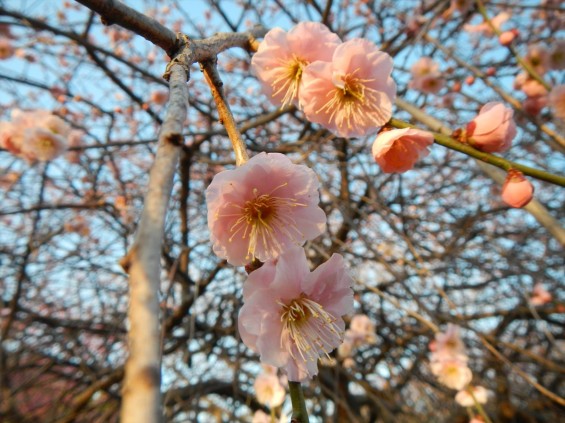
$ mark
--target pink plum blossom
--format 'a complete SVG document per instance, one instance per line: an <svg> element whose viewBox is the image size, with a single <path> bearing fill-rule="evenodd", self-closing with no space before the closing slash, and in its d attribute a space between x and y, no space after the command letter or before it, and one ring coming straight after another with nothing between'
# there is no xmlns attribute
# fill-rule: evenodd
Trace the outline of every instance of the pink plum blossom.
<svg viewBox="0 0 565 423"><path fill-rule="evenodd" d="M257 399L258 402L271 408L280 406L285 401L286 392L279 379L275 373L261 373L255 378L254 387Z"/></svg>
<svg viewBox="0 0 565 423"><path fill-rule="evenodd" d="M150 97L150 102L158 105L162 105L166 103L169 97L168 92L167 92L163 90L155 90L151 92Z"/></svg>
<svg viewBox="0 0 565 423"><path fill-rule="evenodd" d="M549 303L553 298L551 293L547 291L541 283L535 283L532 294L530 298L530 303L535 306L540 306Z"/></svg>
<svg viewBox="0 0 565 423"><path fill-rule="evenodd" d="M38 161L48 161L52 160L65 152L67 148L67 140L63 137L43 128L39 127L37 128L30 128L26 130L24 140L21 146L21 153L29 162Z"/></svg>
<svg viewBox="0 0 565 423"><path fill-rule="evenodd" d="M455 358L449 358L439 361L435 361L431 363L432 372L438 379L438 381L449 388L457 390L461 390L467 386L472 380L472 372L467 365L466 361Z"/></svg>
<svg viewBox="0 0 565 423"><path fill-rule="evenodd" d="M488 22L483 22L480 24L475 25L467 24L464 25L464 30L471 33L480 33L486 36L491 36L495 33L492 28L493 26L496 30L500 31L501 26L511 17L510 13L504 11L490 19L491 26Z"/></svg>
<svg viewBox="0 0 565 423"><path fill-rule="evenodd" d="M508 172L507 177L502 188L502 200L511 207L517 208L521 208L527 205L532 200L534 191L534 187L524 176L520 171L511 168Z"/></svg>
<svg viewBox="0 0 565 423"><path fill-rule="evenodd" d="M478 115L467 125L466 132L468 143L479 150L491 153L504 151L510 148L512 141L517 134L516 125L513 119L513 110L498 102L489 102L481 108Z"/></svg>
<svg viewBox="0 0 565 423"><path fill-rule="evenodd" d="M533 44L528 47L527 53L524 58L524 59L538 74L542 75L546 73L549 69L550 65L550 56L549 52L545 46L538 44Z"/></svg>
<svg viewBox="0 0 565 423"><path fill-rule="evenodd" d="M471 407L475 405L475 402L481 404L486 404L488 400L489 391L485 388L481 386L468 386L467 388L458 392L455 397L455 401L460 405L464 407Z"/></svg>
<svg viewBox="0 0 565 423"><path fill-rule="evenodd" d="M431 133L417 129L407 128L382 132L377 135L372 147L372 153L375 160L385 173L400 173L405 172L413 168L416 162L430 153L427 147L432 146L434 138Z"/></svg>
<svg viewBox="0 0 565 423"><path fill-rule="evenodd" d="M442 75L439 69L439 64L429 57L421 57L411 68L412 79L409 84L409 87L424 93L428 93L435 94L441 90L445 84L445 80Z"/></svg>
<svg viewBox="0 0 565 423"><path fill-rule="evenodd" d="M353 337L357 340L358 343L374 344L377 341L375 331L375 324L367 315L363 314L357 314L352 317L349 328L349 331Z"/></svg>
<svg viewBox="0 0 565 423"><path fill-rule="evenodd" d="M565 120L565 85L557 85L553 87L548 96L548 103L552 110L554 116L560 119Z"/></svg>
<svg viewBox="0 0 565 423"><path fill-rule="evenodd" d="M393 65L391 57L387 54L378 50L376 45L367 40L356 38L343 43L336 48L331 62L317 61L306 67L303 74L303 84L300 91L300 102L308 119L312 122L319 123L338 136L347 137L365 136L374 133L391 118L392 107L396 93L396 85L391 76Z"/></svg>
<svg viewBox="0 0 565 423"><path fill-rule="evenodd" d="M290 104L298 105L298 101L304 68L309 64L315 61L331 61L334 51L341 41L337 35L333 33L323 24L314 22L301 22L288 32L278 28L271 29L260 44L258 50L253 56L251 64L262 85L263 89L273 104L283 107Z"/></svg>
<svg viewBox="0 0 565 423"><path fill-rule="evenodd" d="M326 356L343 342L345 324L341 316L353 312L353 293L351 289L352 281L346 270L343 259L339 254L333 254L330 259L310 273L304 249L299 247L293 247L274 260L270 260L249 275L243 289L244 304L239 313L238 325L241 338L248 347L260 354L261 362L285 369L290 381L305 381L318 373L317 361L320 356Z"/></svg>
<svg viewBox="0 0 565 423"><path fill-rule="evenodd" d="M318 206L319 198L319 182L315 173L305 165L294 165L288 157L278 153L260 153L241 166L233 170L227 170L216 174L205 194L208 208L208 225L210 229L214 252L220 257L226 259L232 265L244 265L256 258L262 261L274 258L293 245L301 245L319 235L325 230L326 215Z"/></svg>
<svg viewBox="0 0 565 423"><path fill-rule="evenodd" d="M538 115L541 111L547 105L548 101L548 97L545 95L539 95L541 96L527 97L522 103L523 111L527 114L534 116Z"/></svg>

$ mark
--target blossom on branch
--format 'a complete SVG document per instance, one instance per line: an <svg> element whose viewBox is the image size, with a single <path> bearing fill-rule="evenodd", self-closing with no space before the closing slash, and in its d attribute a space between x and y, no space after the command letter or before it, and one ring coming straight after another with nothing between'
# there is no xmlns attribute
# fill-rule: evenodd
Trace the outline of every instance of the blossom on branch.
<svg viewBox="0 0 565 423"><path fill-rule="evenodd" d="M549 104L555 117L560 119L565 120L565 85L557 85L552 88L549 94L548 99Z"/></svg>
<svg viewBox="0 0 565 423"><path fill-rule="evenodd" d="M281 384L275 370L275 373L262 373L257 376L254 383L254 387L257 399L258 402L271 408L278 407L284 402L286 394L285 388Z"/></svg>
<svg viewBox="0 0 565 423"><path fill-rule="evenodd" d="M319 199L319 182L315 173L305 165L294 165L288 157L278 153L260 153L238 168L217 173L206 191L206 198L208 210L208 224L215 254L225 259L232 265L244 265L256 258L262 262L276 257L294 245L302 245L308 240L314 239L325 230L326 215L318 205Z"/></svg>
<svg viewBox="0 0 565 423"><path fill-rule="evenodd" d="M249 275L243 290L244 304L240 311L238 322L239 332L244 343L250 348L260 354L261 362L285 369L290 381L302 381L310 378L318 373L317 361L320 356L327 355L343 341L345 324L341 316L353 312L353 301L352 280L347 273L342 256L335 254L327 261L310 273L305 253L301 247L294 247L274 260L270 260Z"/></svg>
<svg viewBox="0 0 565 423"><path fill-rule="evenodd" d="M488 400L489 391L485 388L481 386L470 386L465 389L458 392L455 397L455 401L460 405L464 407L471 407L475 405L475 402L481 404L486 404Z"/></svg>
<svg viewBox="0 0 565 423"><path fill-rule="evenodd" d="M393 68L392 57L378 49L376 45L367 40L356 38L343 43L336 48L331 61L316 61L305 68L303 75L303 84L300 91L300 101L308 120L320 124L338 136L347 137L363 136L373 134L391 118L392 107L396 93L396 84L390 76Z"/></svg>
<svg viewBox="0 0 565 423"><path fill-rule="evenodd" d="M480 109L479 114L466 126L466 137L469 144L475 148L489 153L505 151L510 148L512 141L517 133L516 125L513 119L513 109L505 107L501 102L489 102Z"/></svg>
<svg viewBox="0 0 565 423"><path fill-rule="evenodd" d="M413 168L416 162L430 153L427 147L432 146L434 138L431 133L417 129L405 128L382 132L377 135L372 147L372 153L375 160L385 173L400 173L405 172Z"/></svg>
<svg viewBox="0 0 565 423"><path fill-rule="evenodd" d="M459 327L455 325L449 324L445 333L437 333L434 342L431 343L430 348L432 352L430 357L431 371L437 377L439 382L452 389L460 390L466 387L470 382L472 378L472 372L467 365L468 359L464 345L459 334Z"/></svg>
<svg viewBox="0 0 565 423"><path fill-rule="evenodd" d="M330 61L335 49L341 42L340 38L329 30L325 25L315 22L301 22L288 32L278 28L271 29L260 44L258 50L252 57L251 64L262 85L263 89L273 104L283 107L292 104L298 105L298 99L304 68L312 62L319 60Z"/></svg>
<svg viewBox="0 0 565 423"><path fill-rule="evenodd" d="M0 147L4 148L13 154L24 158L30 162L39 161L49 161L62 154L68 148L68 139L71 129L69 125L60 118L45 110L27 111L23 111L16 109L11 112L11 122L0 122Z"/></svg>
<svg viewBox="0 0 565 423"><path fill-rule="evenodd" d="M535 306L543 305L549 303L553 298L551 293L545 289L545 287L540 283L535 283L530 299L530 303Z"/></svg>
<svg viewBox="0 0 565 423"><path fill-rule="evenodd" d="M429 57L421 57L411 68L412 79L409 84L409 87L424 93L435 94L441 90L445 84L445 80L439 70L439 64Z"/></svg>
<svg viewBox="0 0 565 423"><path fill-rule="evenodd" d="M502 200L511 207L517 208L521 208L527 205L532 200L534 191L534 187L524 176L520 171L511 168L508 172L507 177L502 188Z"/></svg>

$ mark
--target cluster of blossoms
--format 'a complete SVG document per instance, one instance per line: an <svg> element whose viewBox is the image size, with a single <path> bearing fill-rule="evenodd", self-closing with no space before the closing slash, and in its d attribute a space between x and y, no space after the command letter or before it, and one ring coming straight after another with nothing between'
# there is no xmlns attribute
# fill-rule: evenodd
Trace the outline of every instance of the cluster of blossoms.
<svg viewBox="0 0 565 423"><path fill-rule="evenodd" d="M449 323L445 333L436 333L435 340L430 343L431 354L430 359L432 373L437 377L439 382L448 387L459 391L455 397L456 402L462 406L467 407L471 407L477 403L484 404L488 401L488 390L481 386L471 386L472 372L468 365L468 357L463 342L460 337L459 332L459 327Z"/></svg>
<svg viewBox="0 0 565 423"><path fill-rule="evenodd" d="M275 105L283 106L293 104L302 109L308 120L320 124L338 136L347 137L358 137L373 134L390 119L397 86L391 77L393 65L391 57L378 49L376 45L365 39L356 38L343 42L323 24L312 22L302 22L287 32L277 27L268 32L252 60L252 66L261 82L264 91Z"/></svg>
<svg viewBox="0 0 565 423"><path fill-rule="evenodd" d="M468 359L465 348L459 334L459 327L453 324L449 324L445 333L437 333L434 340L430 345L431 354L430 359L432 373L437 377L439 382L452 389L461 390L465 388L471 382L472 376L472 372L467 365Z"/></svg>
<svg viewBox="0 0 565 423"><path fill-rule="evenodd" d="M371 345L377 342L375 331L375 324L367 315L359 314L352 317L349 328L345 332L344 342L338 347L338 355L343 361L343 366L347 368L354 366L354 361L352 357L354 350L364 345Z"/></svg>
<svg viewBox="0 0 565 423"><path fill-rule="evenodd" d="M286 156L276 153L260 153L238 168L221 172L216 175L207 190L208 221L214 253L234 265L244 265L261 260L262 266L250 273L243 289L244 304L239 313L238 325L242 340L250 348L259 353L262 363L285 369L290 381L302 381L316 375L318 358L331 352L343 342L345 325L342 316L353 312L352 279L348 276L342 256L335 254L311 273L305 251L301 246L308 240L315 238L325 230L326 215L319 207L318 180L314 172L305 166L293 164Z"/></svg>
<svg viewBox="0 0 565 423"><path fill-rule="evenodd" d="M51 160L64 153L70 144L75 144L82 135L82 131L72 130L70 126L60 118L45 110L25 111L14 109L11 114L11 122L0 122L0 146L15 155L24 158L30 162Z"/></svg>

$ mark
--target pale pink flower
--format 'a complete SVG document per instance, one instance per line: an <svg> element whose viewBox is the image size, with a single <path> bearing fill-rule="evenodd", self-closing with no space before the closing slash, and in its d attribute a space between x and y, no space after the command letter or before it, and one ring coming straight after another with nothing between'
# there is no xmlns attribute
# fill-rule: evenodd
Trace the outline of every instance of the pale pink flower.
<svg viewBox="0 0 565 423"><path fill-rule="evenodd" d="M226 259L232 265L244 265L256 258L263 261L276 257L292 245L302 245L308 240L314 239L325 230L326 215L318 206L319 198L319 182L315 173L306 166L293 164L289 158L279 153L260 153L238 168L217 173L206 192L206 198L208 209L208 225L210 229L214 252L220 257Z"/></svg>
<svg viewBox="0 0 565 423"><path fill-rule="evenodd" d="M303 381L317 374L318 370L317 363L319 357L325 355L329 357L329 353L342 343L344 335L344 322L341 316L353 312L353 302L352 279L347 273L342 257L336 254L314 271L310 273L304 249L294 246L276 259L269 261L249 275L243 289L244 304L239 313L238 325L241 338L248 347L260 354L261 362L284 368L290 381Z"/></svg>
<svg viewBox="0 0 565 423"><path fill-rule="evenodd" d="M534 191L534 187L524 176L520 171L511 168L508 172L507 176L502 188L502 200L511 207L517 208L521 208L527 205L532 200Z"/></svg>
<svg viewBox="0 0 565 423"><path fill-rule="evenodd" d="M432 146L434 138L432 134L423 130L408 128L380 132L377 136L372 147L372 153L375 160L381 168L383 172L388 173L394 172L399 173L405 172L413 168L416 162L430 153L427 147Z"/></svg>
<svg viewBox="0 0 565 423"><path fill-rule="evenodd" d="M439 382L452 389L461 390L467 386L472 381L472 372L467 365L466 361L455 358L444 359L446 360L434 361L431 364L432 373L437 377Z"/></svg>
<svg viewBox="0 0 565 423"><path fill-rule="evenodd" d="M38 161L50 161L64 153L67 148L67 141L65 138L42 127L26 129L23 142L21 146L21 153L29 162Z"/></svg>
<svg viewBox="0 0 565 423"><path fill-rule="evenodd" d="M449 323L445 332L437 332L435 335L435 351L443 351L448 353L453 356L461 355L465 355L465 347L463 342L460 336L460 326Z"/></svg>
<svg viewBox="0 0 565 423"><path fill-rule="evenodd" d="M377 342L375 331L375 324L367 315L363 314L357 314L352 317L350 324L349 329L359 343L373 344Z"/></svg>
<svg viewBox="0 0 565 423"><path fill-rule="evenodd" d="M409 84L409 87L424 93L431 93L435 94L441 90L445 84L445 80L439 70L439 64L429 57L422 57L416 62L414 64L411 68L412 79Z"/></svg>
<svg viewBox="0 0 565 423"><path fill-rule="evenodd" d="M544 286L540 283L535 283L532 294L530 298L531 305L538 306L543 305L549 303L553 298L551 293L546 290Z"/></svg>
<svg viewBox="0 0 565 423"><path fill-rule="evenodd" d="M489 393L487 389L481 386L468 386L467 388L458 392L455 397L455 401L460 405L464 407L471 407L475 405L475 402L481 404L486 404L488 400Z"/></svg>
<svg viewBox="0 0 565 423"><path fill-rule="evenodd" d="M541 75L545 74L549 70L550 64L550 56L549 52L546 47L539 44L529 45L527 53L524 58L537 73Z"/></svg>
<svg viewBox="0 0 565 423"><path fill-rule="evenodd" d="M490 36L494 35L494 32L490 25L486 22L481 22L483 23L475 25L467 24L464 25L464 30L471 33L481 33L486 36ZM490 20L492 25L496 30L500 31L501 26L511 17L510 13L503 11L491 19Z"/></svg>
<svg viewBox="0 0 565 423"><path fill-rule="evenodd" d="M15 50L10 39L6 37L0 36L0 60L4 60L9 58L13 56L15 51Z"/></svg>
<svg viewBox="0 0 565 423"><path fill-rule="evenodd" d="M343 43L336 48L331 62L316 61L305 68L303 75L303 84L300 91L300 101L308 120L322 125L338 136L346 137L365 136L376 132L378 128L388 121L392 114L392 107L396 93L396 85L390 75L394 64L389 55L378 50L376 45L365 39L353 39Z"/></svg>
<svg viewBox="0 0 565 423"><path fill-rule="evenodd" d="M21 146L23 142L24 138L23 130L19 126L15 125L11 122L0 122L0 146L15 155L19 155L21 152Z"/></svg>
<svg viewBox="0 0 565 423"><path fill-rule="evenodd" d="M550 53L549 60L549 64L551 69L557 70L561 70L565 69L565 39L559 39L554 43Z"/></svg>
<svg viewBox="0 0 565 423"><path fill-rule="evenodd" d="M551 107L554 116L560 119L565 120L565 85L557 85L552 88L549 94L548 99L549 106Z"/></svg>
<svg viewBox="0 0 565 423"><path fill-rule="evenodd" d="M83 141L84 131L75 129L74 129L69 132L68 139L68 144L69 148L74 147L79 147L83 145ZM66 155L66 159L70 162L76 164L80 162L80 158L83 151L76 149L78 150L69 150Z"/></svg>
<svg viewBox="0 0 565 423"><path fill-rule="evenodd" d="M485 423L482 419L475 417L470 420L469 419L469 423Z"/></svg>
<svg viewBox="0 0 565 423"><path fill-rule="evenodd" d="M272 423L271 417L262 410L256 410L253 416L251 423Z"/></svg>
<svg viewBox="0 0 565 423"><path fill-rule="evenodd" d="M292 29L288 33L278 27L269 31L259 46L258 50L252 57L251 65L262 84L263 90L274 104L283 107L293 103L298 106L298 99L304 68L309 64L318 60L330 62L335 49L341 42L338 36L330 31L325 25L315 22L301 22Z"/></svg>
<svg viewBox="0 0 565 423"><path fill-rule="evenodd" d="M467 125L466 132L467 139L469 144L478 149L489 153L496 152L501 152L510 148L512 141L517 134L516 125L513 119L513 110L498 102L489 102L481 108L478 115Z"/></svg>
<svg viewBox="0 0 565 423"><path fill-rule="evenodd" d="M285 390L276 374L262 373L255 378L254 387L257 399L258 402L271 408L278 407L284 402L286 394Z"/></svg>
<svg viewBox="0 0 565 423"><path fill-rule="evenodd" d="M529 74L525 72L520 72L515 78L513 84L513 88L517 90L521 90L523 86L530 78Z"/></svg>

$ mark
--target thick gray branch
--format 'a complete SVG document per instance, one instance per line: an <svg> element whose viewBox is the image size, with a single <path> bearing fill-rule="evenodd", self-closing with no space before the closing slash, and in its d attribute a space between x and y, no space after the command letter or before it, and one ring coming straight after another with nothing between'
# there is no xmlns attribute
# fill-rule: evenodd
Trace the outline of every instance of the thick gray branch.
<svg viewBox="0 0 565 423"><path fill-rule="evenodd" d="M170 69L170 100L164 123L160 132L158 148L155 161L149 175L149 186L144 201L144 207L134 243L128 254L122 261L122 266L130 273L129 338L130 353L125 369L121 421L125 423L160 422L162 417L160 391L161 371L161 335L159 317L160 260L165 220L182 142L183 124L186 118L188 101L187 74L185 67L179 64L173 64Z"/></svg>

